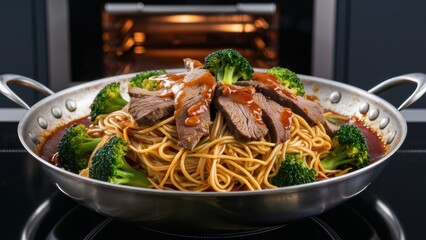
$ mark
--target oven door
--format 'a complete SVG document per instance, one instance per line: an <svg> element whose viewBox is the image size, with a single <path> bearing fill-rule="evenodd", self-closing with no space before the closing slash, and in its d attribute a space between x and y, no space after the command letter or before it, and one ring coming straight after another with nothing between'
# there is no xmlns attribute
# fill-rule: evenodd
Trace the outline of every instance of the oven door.
<svg viewBox="0 0 426 240"><path fill-rule="evenodd" d="M228 5L151 5L140 3L106 3L102 12L102 41L104 76L111 76L120 74L160 68L177 68L182 66L183 56L198 60L202 60L211 52L221 49L232 48L238 51L257 67L263 68L277 65L278 40L278 23L279 15L275 3L261 3L257 4L243 3Z"/></svg>

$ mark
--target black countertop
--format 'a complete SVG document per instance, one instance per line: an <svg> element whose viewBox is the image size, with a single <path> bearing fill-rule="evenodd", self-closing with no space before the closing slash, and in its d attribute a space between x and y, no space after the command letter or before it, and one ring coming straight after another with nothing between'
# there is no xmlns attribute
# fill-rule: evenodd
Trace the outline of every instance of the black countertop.
<svg viewBox="0 0 426 240"><path fill-rule="evenodd" d="M426 197L424 171L426 167L426 140L424 136L426 132L426 123L408 123L408 136L402 147L391 158L383 171L373 183L363 192L350 201L367 196L375 196L393 212L401 224L406 239L424 239L423 232L426 225L422 219L426 214ZM16 134L17 123L0 123L1 134L0 139L0 239L20 239L25 225L29 218L42 202L55 194L61 194L54 185L43 173L31 156L22 147Z"/></svg>

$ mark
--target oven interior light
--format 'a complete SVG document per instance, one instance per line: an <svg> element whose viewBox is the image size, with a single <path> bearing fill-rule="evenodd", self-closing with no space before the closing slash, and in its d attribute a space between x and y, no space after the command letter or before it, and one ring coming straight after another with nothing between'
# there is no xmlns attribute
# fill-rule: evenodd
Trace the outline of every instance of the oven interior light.
<svg viewBox="0 0 426 240"><path fill-rule="evenodd" d="M134 32L133 34L134 42L137 43L141 43L145 42L145 33L141 32Z"/></svg>
<svg viewBox="0 0 426 240"><path fill-rule="evenodd" d="M254 25L258 28L267 29L269 28L269 23L263 18L259 18L254 21Z"/></svg>
<svg viewBox="0 0 426 240"><path fill-rule="evenodd" d="M130 37L126 39L122 45L122 49L123 51L127 51L133 46L135 42L134 42L133 38Z"/></svg>
<svg viewBox="0 0 426 240"><path fill-rule="evenodd" d="M161 16L150 16L147 20L152 23L207 23L211 24L224 23L246 23L253 22L253 17L249 15L244 14L226 15L206 15L184 14L177 14L179 15Z"/></svg>
<svg viewBox="0 0 426 240"><path fill-rule="evenodd" d="M126 33L133 27L134 23L131 19L127 19L123 24L121 30L122 33Z"/></svg>
<svg viewBox="0 0 426 240"><path fill-rule="evenodd" d="M186 15L178 15L166 16L162 18L163 23L164 22L175 23L191 23L206 22L206 16L198 15L188 15L184 14Z"/></svg>
<svg viewBox="0 0 426 240"><path fill-rule="evenodd" d="M216 29L221 31L228 32L237 32L235 33L242 32L253 32L256 30L254 25L252 24L223 24L221 25L217 25L218 29Z"/></svg>
<svg viewBox="0 0 426 240"><path fill-rule="evenodd" d="M255 37L254 41L257 48L260 49L264 49L266 45L265 41L260 37Z"/></svg>
<svg viewBox="0 0 426 240"><path fill-rule="evenodd" d="M153 68L160 64L172 68L181 67L182 57L189 57L195 59L201 59L210 53L212 49L232 47L237 48L245 53L252 61L256 67L267 67L275 65L277 60L276 53L277 40L276 36L277 22L273 15L267 14L240 12L192 12L188 11L176 12L169 11L163 14L129 13L115 13L103 12L102 19L103 34L101 35L103 42L102 48L104 55L105 72L107 76L119 73L123 74L131 71L138 71L142 69Z"/></svg>
<svg viewBox="0 0 426 240"><path fill-rule="evenodd" d="M137 54L141 54L145 53L146 49L145 51L145 47L139 46L135 46L134 49L134 53Z"/></svg>

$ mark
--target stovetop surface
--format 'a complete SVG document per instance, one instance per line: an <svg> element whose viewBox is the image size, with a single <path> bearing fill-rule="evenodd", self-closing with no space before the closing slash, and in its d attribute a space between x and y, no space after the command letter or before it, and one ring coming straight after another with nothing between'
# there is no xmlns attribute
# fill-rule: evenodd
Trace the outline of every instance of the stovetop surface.
<svg viewBox="0 0 426 240"><path fill-rule="evenodd" d="M402 147L391 157L382 173L378 177L366 190L346 203L315 218L306 219L307 223L317 225L312 229L319 229L326 232L327 225L331 225L335 222L337 217L341 217L341 223L345 223L348 218L345 208L350 208L362 212L378 204L382 206L385 215L392 218L393 224L399 224L405 239L424 239L424 229L426 225L423 219L426 214L426 191L424 191L426 184L424 167L426 169L426 123L422 122L408 123L408 135ZM92 239L103 239L102 236L114 236L114 227L122 229L121 223L108 219L80 206L57 190L53 183L43 174L32 157L24 150L16 134L17 123L1 123L0 150L0 239L22 239L23 230L30 218L41 205L54 201L64 203L55 211L60 213L59 209L70 215L79 212L88 212L87 219L97 226L113 225L103 232L95 232L100 235L86 236L77 236L68 234L69 237ZM343 238L338 227L325 238L321 238L321 233L312 232L315 239L360 239L356 229L350 234L351 229L344 230ZM366 215L361 216L365 220L363 224L373 224L375 229L380 229L382 224L387 225L385 218L383 222L374 220L378 216ZM274 238L276 229L267 230L256 238L254 234L251 239L265 239L264 237ZM285 233L291 235L304 230L298 230L298 222L289 227L283 226L277 230L290 229ZM151 236L160 239L167 239L183 237L150 232ZM388 233L370 234L368 239L386 239ZM57 223L61 219L51 218L42 223L60 227ZM143 230L131 228L129 231L136 234ZM55 235L47 235L53 239L62 239ZM191 236L199 239L204 236ZM321 225L317 221L327 223ZM216 238L222 236L210 236ZM337 231L335 237L333 232ZM347 223L352 224L353 220Z"/></svg>

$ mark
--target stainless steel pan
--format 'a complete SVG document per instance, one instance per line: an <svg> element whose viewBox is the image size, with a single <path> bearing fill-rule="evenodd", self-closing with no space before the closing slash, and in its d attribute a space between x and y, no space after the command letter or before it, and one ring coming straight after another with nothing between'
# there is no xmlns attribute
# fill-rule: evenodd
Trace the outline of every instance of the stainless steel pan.
<svg viewBox="0 0 426 240"><path fill-rule="evenodd" d="M353 197L365 189L383 169L386 163L402 144L407 134L407 124L398 110L406 108L420 98L426 91L426 74L414 73L393 78L385 81L368 91L334 81L309 76L299 75L305 84L306 92L317 96L323 107L341 113L364 119L366 124L380 134L386 143L388 149L386 155L360 170L342 176L303 185L267 190L223 193L163 191L111 184L79 176L56 167L41 159L35 152L36 147L43 137L43 132L54 129L69 121L89 115L89 106L97 93L106 84L116 81L122 82L122 92L126 93L127 81L133 74L110 77L83 84L55 93L34 80L18 75L0 75L0 91L10 99L28 110L18 125L18 134L22 144L61 191L81 204L102 214L150 228L164 231L193 233L246 231L266 227L272 227L321 213ZM405 82L413 82L417 84L416 90L398 109L374 94ZM18 83L51 95L30 107L8 88L8 83ZM167 72L180 72L184 69L174 69Z"/></svg>

